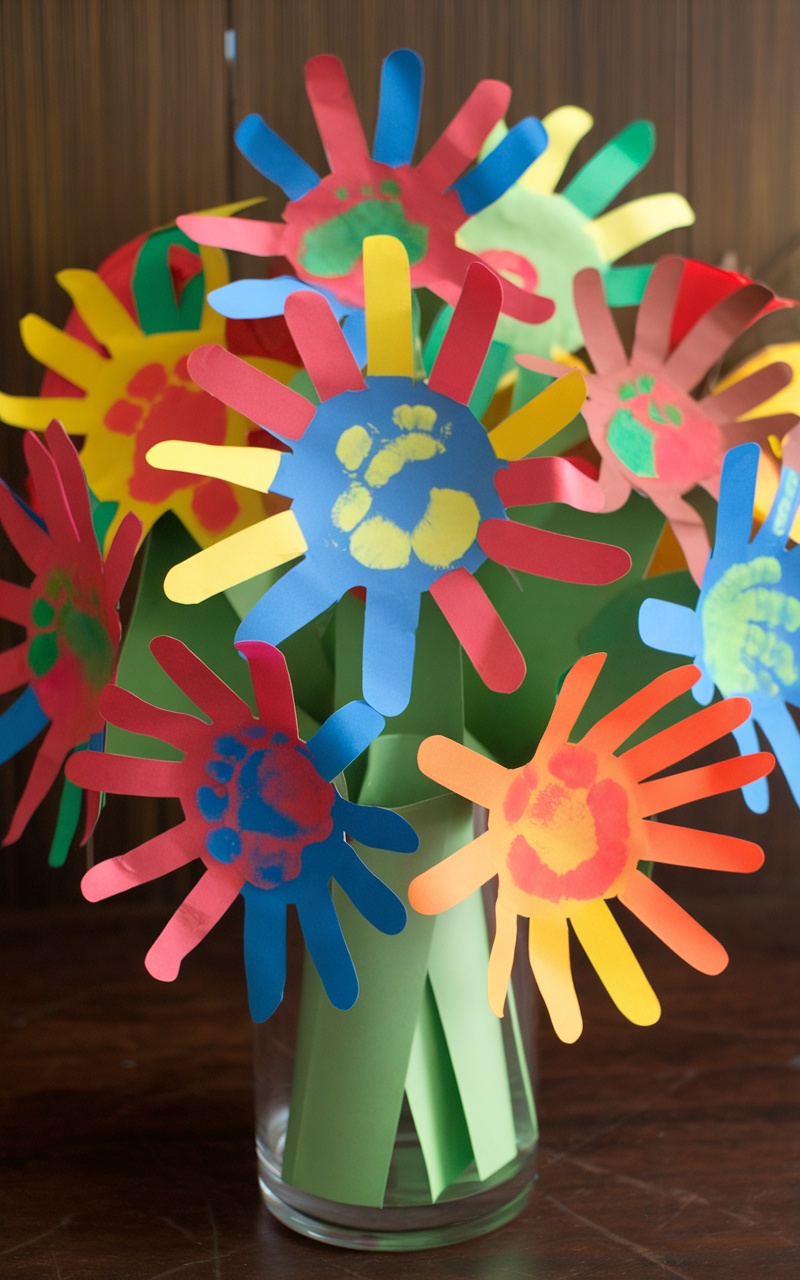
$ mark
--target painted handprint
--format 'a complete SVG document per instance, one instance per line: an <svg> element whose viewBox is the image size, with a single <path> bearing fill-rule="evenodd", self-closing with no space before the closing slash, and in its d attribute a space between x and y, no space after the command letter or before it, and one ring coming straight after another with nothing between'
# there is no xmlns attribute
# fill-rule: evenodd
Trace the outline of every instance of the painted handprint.
<svg viewBox="0 0 800 1280"><path fill-rule="evenodd" d="M406 820L392 811L352 803L341 796L332 782L382 731L384 718L361 701L340 707L306 743L300 739L292 690L284 658L276 648L255 641L238 645L250 668L259 717L179 640L164 636L154 639L150 648L164 671L211 721L157 707L112 684L105 692L101 707L109 720L135 733L152 734L183 752L182 761L144 760L87 751L70 761L69 777L119 794L176 796L181 802L186 820L133 850L93 866L81 884L90 901L101 900L199 859L205 871L154 943L144 961L149 972L161 981L175 980L183 960L241 894L245 903L244 946L250 1009L256 1022L269 1018L282 999L286 972L286 918L289 905L294 904L307 948L333 1005L348 1009L358 996L358 979L334 906L331 882L335 880L366 920L383 933L398 934L407 922L404 904L367 866L346 838L402 853L415 852L419 841Z"/></svg>
<svg viewBox="0 0 800 1280"><path fill-rule="evenodd" d="M26 629L25 640L0 654L0 691L24 690L0 717L0 764L14 756L46 729L29 777L16 806L4 844L18 841L31 817L55 783L70 752L88 743L101 746L104 723L97 704L102 690L113 677L121 633L117 604L132 564L142 525L131 513L120 524L105 558L100 552L94 530L89 495L76 450L58 423L49 425L42 442L31 432L25 433L24 448L37 508L46 516L44 521L0 483L0 523L34 577L29 587L0 581L0 616ZM59 818L49 860L51 865L60 865L66 857L80 812L80 796L65 786ZM98 813L99 793L88 783L87 832L91 830Z"/></svg>
<svg viewBox="0 0 800 1280"><path fill-rule="evenodd" d="M752 716L733 732L742 754L758 749L756 723L764 730L796 800L800 804L800 737L787 705L800 706L800 548L786 546L790 528L800 505L800 476L794 468L796 449L787 443L778 490L767 518L751 541L752 523L760 449L756 444L745 444L729 452L723 465L715 545L706 569L696 609L655 599L645 601L640 612L640 634L650 647L692 657L704 674L693 692L698 701L708 704L717 688L724 697L743 695L751 700ZM765 812L770 802L765 778L743 788L747 804L754 812Z"/></svg>

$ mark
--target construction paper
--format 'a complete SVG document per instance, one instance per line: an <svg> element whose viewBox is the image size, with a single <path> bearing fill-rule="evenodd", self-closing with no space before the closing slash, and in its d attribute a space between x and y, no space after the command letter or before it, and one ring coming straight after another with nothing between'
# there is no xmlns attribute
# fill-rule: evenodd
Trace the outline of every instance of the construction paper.
<svg viewBox="0 0 800 1280"><path fill-rule="evenodd" d="M440 736L427 739L419 748L420 769L440 782L487 805L488 831L410 882L409 903L425 914L449 910L491 879L498 877L496 931L488 969L489 1002L495 1014L502 1015L515 947L518 916L529 920L531 966L558 1036L570 1042L581 1033L581 1016L570 972L569 924L615 1004L627 1019L644 1026L659 1018L658 1001L605 901L616 897L686 961L705 972L718 972L726 960L721 948L661 891L651 892L636 864L658 858L664 837L650 844L647 818L662 809L729 790L768 773L775 761L767 752L727 760L654 780L645 779L714 741L748 716L747 701L739 698L699 713L620 754L614 753L651 714L698 679L696 670L669 672L600 719L576 744L568 741L604 664L604 653L581 658L567 674L535 756L521 769L507 770ZM721 861L728 866L750 866L737 845L720 846ZM693 832L679 829L692 865ZM671 845L669 860L682 862L684 844Z"/></svg>
<svg viewBox="0 0 800 1280"><path fill-rule="evenodd" d="M274 486L293 507L175 566L164 583L171 599L191 603L306 553L304 559L267 591L242 621L237 637L279 644L355 586L367 589L367 612L364 643L364 698L386 715L399 715L409 698L420 597L435 585L470 657L505 690L521 680L524 670L487 601L469 579L485 558L481 529L503 522L518 537L518 526L507 521L496 481L507 459L520 459L573 417L583 398L582 376L572 372L488 434L466 406L491 335L491 324L479 316L477 337L464 344L466 325L494 294L494 316L500 299L483 266L470 272L454 316L452 341L443 343L430 379L460 393L461 402L413 380L412 319L406 255L398 241L379 236L365 244L368 365L364 380L332 316L320 322L324 300L304 294L287 301L287 323L304 352L311 336L326 339L324 352L310 347L306 365L323 398L317 407L218 348L198 350L190 361L194 378L208 392L228 398L276 436L293 442L292 452L281 454ZM529 556L525 567L562 576L564 566L548 559L554 551L562 562L581 548L589 566L585 577L574 563L568 573L583 581L607 581L627 571L628 557L623 551L549 537L546 562ZM197 453L177 444L152 450L148 457L153 466L198 466ZM205 473L246 476L246 462L233 470L229 450L220 455L220 473L213 470L213 451L202 451ZM502 636L503 652L494 660L486 651L494 636ZM526 470L529 503L537 500L536 475ZM491 531L488 538L505 552L505 544Z"/></svg>
<svg viewBox="0 0 800 1280"><path fill-rule="evenodd" d="M500 198L509 188L530 161L531 154L538 157L547 145L547 134L541 122L533 118L528 118L515 125L475 168L462 176L453 186L460 198L465 211L471 215L477 214Z"/></svg>
<svg viewBox="0 0 800 1280"><path fill-rule="evenodd" d="M496 1161L506 1160L508 1076L501 1043L475 1002L481 998L481 935L484 961L489 947L480 903L481 929L476 935L473 903L460 922L452 921L459 934L438 950L434 931L429 977L425 982L432 936L419 916L411 919L411 930L378 950L353 912L345 932L361 973L377 974L370 987L364 979L361 996L351 1015L330 1018L328 1011L310 999L319 982L305 979L297 1050L294 1098L302 1099L299 1116L292 1110L283 1176L302 1188L363 1203L391 1203L393 1151L404 1086L421 1145L433 1199L473 1160L470 1131L487 1168L493 1148ZM424 600L421 621L426 643L418 650L411 706L392 723L399 732L380 736L369 749L367 771L359 783L352 769L348 772L348 784L359 785L359 799L402 804L403 795L416 801L414 823L424 835L415 863L431 858L430 849L453 847L459 833L442 828L442 796L423 803L427 784L412 762L420 729L440 718L454 732L462 722L460 651L433 601ZM362 603L350 595L337 608L337 701L359 693ZM472 831L471 806L452 814L463 838ZM462 955L474 948L478 960L454 967L445 963L446 953ZM345 1147L334 1161L332 1128L347 1128ZM376 997L367 1022L357 1022L362 1001ZM416 1007L410 1004L406 976L417 974ZM369 1128L363 1109L378 1117L374 1134ZM357 959L369 947L370 963ZM399 946L407 950L402 958L393 959Z"/></svg>
<svg viewBox="0 0 800 1280"><path fill-rule="evenodd" d="M245 900L245 958L251 1014L256 1022L269 1018L282 997L285 978L284 920L287 904L295 904L306 944L330 998L339 1008L349 1008L358 995L358 981L330 895L329 879L335 878L356 908L377 928L394 934L405 926L405 908L395 894L373 876L345 840L353 807L339 796L325 770L357 754L371 728L378 733L384 722L371 708L341 707L332 728L318 730L321 772L312 747L297 736L297 720L285 659L276 649L254 641L239 646L249 665L259 716L254 717L249 707L181 642L163 635L152 642L153 654L166 673L212 721L153 706L115 686L108 690L102 706L108 719L134 732L161 738L185 754L180 762L135 759L87 751L71 758L69 777L80 784L93 778L102 789L124 794L177 796L184 810L184 823L133 851L92 867L82 883L85 895L95 901L199 858L206 871L149 950L145 964L154 978L173 981L186 954L197 945L241 892ZM355 820L360 832L386 846L414 850L417 839L398 816L373 810Z"/></svg>
<svg viewBox="0 0 800 1280"><path fill-rule="evenodd" d="M430 981L447 1045L451 1047L451 1060L479 1180L486 1181L517 1157L517 1142L509 1076L502 1034L485 998L485 973L490 951L484 905L480 895L476 893L435 924L429 960Z"/></svg>
<svg viewBox="0 0 800 1280"><path fill-rule="evenodd" d="M406 1078L406 1089L411 1113L420 1143L432 1203L473 1163L474 1157L458 1086L431 985L429 979L425 985L418 1018L413 1037Z"/></svg>
<svg viewBox="0 0 800 1280"><path fill-rule="evenodd" d="M0 394L0 416L7 422L40 430L56 417L70 434L85 436L80 460L93 494L101 501L118 504L105 541L106 548L127 511L136 513L146 534L165 511L173 511L200 545L207 546L225 533L238 532L266 514L263 498L216 478L199 480L183 472L154 471L145 460L150 447L169 436L223 445L245 444L252 429L248 421L193 385L186 358L200 343L226 343L225 321L204 301L204 292L229 280L225 256L215 249L192 255L200 270L176 297L168 252L192 244L174 227L142 239L130 284L139 320L97 272L79 270L61 271L57 279L70 297L88 342L32 314L22 319L21 333L28 352L80 394L17 397ZM257 362L283 383L295 373L290 365L264 358Z"/></svg>
<svg viewBox="0 0 800 1280"><path fill-rule="evenodd" d="M395 167L411 163L417 140L420 120L424 74L424 65L421 58L413 50L402 49L394 51L383 62L378 112L373 145L373 157L377 162Z"/></svg>
<svg viewBox="0 0 800 1280"><path fill-rule="evenodd" d="M410 50L396 50L383 63L379 116L373 156L369 151L342 62L331 55L317 55L306 64L306 88L331 172L321 179L258 117L248 117L237 129L236 144L260 172L283 187L289 199L279 223L187 216L178 225L195 241L257 254L282 256L305 282L332 291L342 303L363 307L362 242L369 236L389 234L403 242L410 260L413 288L425 287L454 305L473 255L456 245L456 233L468 216L460 192L473 213L498 196L521 175L547 144L541 123L529 118L519 123L495 158L489 156L465 175L490 130L503 116L510 102L510 88L498 81L481 80L437 141L415 167L411 162L418 125L423 66ZM552 315L553 305L549 298L503 283L503 310L533 324Z"/></svg>
<svg viewBox="0 0 800 1280"><path fill-rule="evenodd" d="M176 227L166 227L145 238L137 258L131 282L131 288L141 329L148 334L201 328L202 320L204 281L202 263L197 257L197 246ZM177 297L169 268L171 259L177 249L189 252L194 263L194 272Z"/></svg>
<svg viewBox="0 0 800 1280"><path fill-rule="evenodd" d="M304 969L293 1087L282 1172L284 1180L303 1191L342 1203L378 1206L384 1202L415 1032L423 999L434 920L412 914L404 932L386 941L362 928L355 911L337 890L333 890L337 910L360 980L359 999L350 1011L340 1012L322 999L319 978L309 963ZM354 847L373 872L403 898L411 875L436 857L458 846L472 827L472 807L454 796L440 796L419 804L405 806L400 813L416 829L425 829L425 840L418 855L406 862ZM429 1103L432 1125L440 1123ZM464 1136L456 1134L459 1147Z"/></svg>
<svg viewBox="0 0 800 1280"><path fill-rule="evenodd" d="M650 578L633 582L630 574L619 594L582 627L578 637L581 652L585 654L602 651L609 652L601 680L596 686L577 727L579 732L587 730L593 721L609 712L615 706L674 666L674 660L650 647L639 637L638 621L641 605L657 588L663 601L688 607L692 613L698 598L698 590L687 570L661 576L656 583ZM637 732L643 737L687 715L695 705L688 690L684 695L676 696L661 709L654 712L646 727Z"/></svg>
<svg viewBox="0 0 800 1280"><path fill-rule="evenodd" d="M800 626L800 562L796 545L786 548L800 503L800 476L786 460L793 457L792 445L788 445L777 491L766 520L751 540L753 510L760 453L757 444L746 444L728 452L723 465L715 542L695 608L652 598L643 602L638 620L643 641L656 649L692 657L704 677L693 690L696 700L708 704L717 688L726 699L739 694L750 700L752 714L735 735L742 752L757 749L756 724L763 730L782 768L796 802L800 802L800 760L798 731L787 706L800 704L800 652L796 635ZM754 812L765 812L770 802L766 781L748 779L742 784L745 801Z"/></svg>
<svg viewBox="0 0 800 1280"><path fill-rule="evenodd" d="M495 395L499 383L507 364L509 351L506 345L493 340L489 346L484 361L468 403L471 410L478 419L483 419ZM443 307L434 320L428 332L423 349L423 362L425 370L429 374L437 357L454 312L453 307Z"/></svg>
<svg viewBox="0 0 800 1280"><path fill-rule="evenodd" d="M512 694L497 694L488 689L468 663L464 669L466 727L491 755L507 767L519 766L530 759L547 722L562 673L581 655L583 632L605 606L612 614L618 600L626 598L627 584L642 580L664 524L664 518L653 504L634 493L621 511L597 515L554 503L512 512L520 523L577 536L596 538L624 547L633 559L630 574L614 583L595 586L576 585L543 578L515 574L488 560L475 576L514 636L535 679L529 678ZM611 649L610 664L624 663L625 648L616 640L624 631L622 618ZM429 732L439 732L441 727L433 723ZM635 644L635 622L630 644Z"/></svg>
<svg viewBox="0 0 800 1280"><path fill-rule="evenodd" d="M0 687L5 693L25 685L25 692L4 712L2 760L10 758L47 727L21 797L18 801L3 843L14 843L58 777L68 754L103 727L98 702L102 688L113 678L121 632L117 606L135 554L141 526L133 515L121 523L104 562L95 537L89 496L76 451L59 424L53 422L44 433L44 444L32 433L25 433L24 452L37 505L47 514L47 526L0 483L0 523L34 577L28 588L3 583L0 593L0 613L26 628L26 640L0 655Z"/></svg>
<svg viewBox="0 0 800 1280"><path fill-rule="evenodd" d="M753 282L745 274L691 259L686 259L675 309L670 337L670 347L674 348L707 310L739 288ZM771 298L756 318L773 310L799 305L794 300L776 296Z"/></svg>
<svg viewBox="0 0 800 1280"><path fill-rule="evenodd" d="M714 387L708 402L710 408L718 399L726 402L729 396L747 395L740 412L742 417L753 419L753 428L759 425L754 415L766 414L768 424L771 419L800 414L800 399L798 395L800 364L800 343L788 342L765 347L739 364ZM760 522L765 519L773 503L778 483L779 466L773 455L773 449L779 458L781 450L774 445L784 434L777 421L760 466L755 501L756 516ZM764 403L760 406L751 398L750 387L754 385L761 388L760 378L765 378L774 367L788 366L792 376L783 386L773 385L773 394L769 395L769 387L764 387ZM794 542L800 540L800 518L794 524L791 535Z"/></svg>
<svg viewBox="0 0 800 1280"><path fill-rule="evenodd" d="M630 251L669 231L692 224L695 216L686 200L675 192L645 196L607 211L607 207L648 164L655 148L655 130L646 120L631 123L596 153L561 191L555 190L576 145L594 124L591 116L580 108L565 106L550 113L543 120L549 144L523 175L491 204L468 220L458 232L459 243L520 287L542 293L556 304L552 317L534 325L506 315L501 316L494 336L510 350L505 370L513 371L513 354L522 352L550 356L558 350L573 351L583 345L572 297L573 279L582 268L593 267L601 273L606 300L612 306L639 304L652 267L621 267L613 265ZM500 124L483 144L484 164L506 144L511 135Z"/></svg>
<svg viewBox="0 0 800 1280"><path fill-rule="evenodd" d="M587 398L583 412L592 440L601 456L599 482L606 495L606 511L623 505L634 488L646 494L669 520L695 581L700 584L709 550L708 537L700 514L683 496L699 485L716 498L724 450L745 438L755 439L777 425L760 419L757 427L725 416L720 410L739 407L734 403L709 414L706 400L693 397L691 391L773 296L765 287L748 283L705 312L676 347L670 350L669 339L683 268L680 258L661 258L653 272L639 311L630 360L625 352L609 310L602 298L602 280L594 270L581 271L575 279L575 304L595 374L587 376ZM789 371L775 373L778 381Z"/></svg>
<svg viewBox="0 0 800 1280"><path fill-rule="evenodd" d="M265 280L251 279L235 281L214 290L209 296L209 304L223 316L235 319L247 319L282 316L287 298L293 293L300 291L318 293L326 299L337 321L342 321L342 330L359 368L366 364L366 342L363 309L347 304L341 304L332 290L312 286L288 274Z"/></svg>

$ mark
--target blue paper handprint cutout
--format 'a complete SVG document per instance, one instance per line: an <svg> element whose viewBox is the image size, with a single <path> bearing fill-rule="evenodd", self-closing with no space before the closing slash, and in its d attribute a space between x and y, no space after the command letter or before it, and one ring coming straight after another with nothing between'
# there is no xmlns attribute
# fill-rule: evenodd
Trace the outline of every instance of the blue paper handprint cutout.
<svg viewBox="0 0 800 1280"><path fill-rule="evenodd" d="M800 474L784 463L775 499L764 523L751 540L756 483L760 453L758 444L741 445L727 453L722 470L715 545L708 560L696 609L655 599L645 600L639 614L641 639L653 648L691 657L704 674L692 691L699 703L710 703L716 687L724 697L743 695L751 700L753 714L734 734L741 754L759 750L755 724L762 728L784 773L796 802L800 805L800 735L787 706L800 706L800 547L787 548L787 539L800 503ZM749 809L760 814L770 806L767 779L761 779L742 789Z"/></svg>

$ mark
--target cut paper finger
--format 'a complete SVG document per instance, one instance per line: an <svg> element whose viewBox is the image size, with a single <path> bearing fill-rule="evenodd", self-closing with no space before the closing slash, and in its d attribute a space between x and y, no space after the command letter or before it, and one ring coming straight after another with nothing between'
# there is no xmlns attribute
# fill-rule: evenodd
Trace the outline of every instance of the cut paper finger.
<svg viewBox="0 0 800 1280"><path fill-rule="evenodd" d="M757 748L756 725L763 732L784 774L796 803L800 804L800 735L789 708L800 706L800 548L789 542L800 504L800 474L787 464L783 466L773 504L755 536L751 536L761 450L753 443L730 450L722 467L716 537L695 608L653 598L643 601L639 617L640 634L646 644L663 651L691 657L703 674L693 692L698 702L709 703L716 689L726 698L748 698L752 712L735 734L741 750ZM744 800L754 812L764 812L770 803L766 781L747 780L743 787Z"/></svg>
<svg viewBox="0 0 800 1280"><path fill-rule="evenodd" d="M483 141L506 112L512 92L499 81L481 80L437 141L415 167L412 163L421 107L422 61L413 51L400 48L384 59L374 149L371 157L343 64L334 55L318 54L306 64L306 88L331 171L321 179L259 116L249 116L237 127L236 142L243 155L263 176L282 187L288 198L280 223L193 216L178 219L182 230L200 243L284 258L304 283L333 294L342 306L364 307L362 244L368 236L391 235L404 244L410 263L412 287L427 288L449 303L456 303L467 267L476 257L456 244L456 233L469 216L499 198L544 150L548 138L539 121L529 118L515 126L496 153L472 167ZM549 298L509 282L503 284L503 309L533 325L548 318L554 309ZM274 307L270 289L261 290L267 306Z"/></svg>
<svg viewBox="0 0 800 1280"><path fill-rule="evenodd" d="M573 280L579 271L590 266L601 274L604 295L610 307L639 304L652 267L617 267L617 261L666 232L694 223L694 214L684 197L675 193L652 194L607 211L609 205L648 164L655 150L655 129L646 121L634 121L602 147L560 191L556 189L575 146L594 124L591 116L577 107L565 106L550 112L543 121L549 140L545 150L511 188L464 224L458 234L459 243L520 287L542 293L556 302L553 317L535 326L507 315L501 317L494 336L514 354L526 353L549 357L557 351L575 351L583 344L572 296ZM488 158L505 142L503 125L493 131L481 152Z"/></svg>
<svg viewBox="0 0 800 1280"><path fill-rule="evenodd" d="M251 1012L257 1022L269 1018L282 998L285 975L285 915L289 903L296 907L307 944L329 997L340 1008L350 1007L358 995L358 982L331 897L330 878L336 880L375 929L397 934L405 925L405 910L399 898L369 872L346 839L352 814L360 836L403 852L414 852L418 843L412 829L398 815L372 807L362 818L355 806L342 801L328 774L364 749L384 724L370 707L343 706L318 732L316 750L299 737L286 661L277 649L254 641L240 646L252 674L258 717L180 641L161 636L151 645L157 661L194 704L210 717L211 723L185 713L166 711L112 687L102 704L109 719L123 728L161 738L182 751L182 760L144 760L86 751L72 757L69 775L72 781L115 793L178 797L185 821L134 850L92 867L81 884L86 897L95 901L162 875L192 860L202 863L203 874L149 951L145 964L152 975L164 981L176 979L182 961L241 893L245 902L245 961Z"/></svg>
<svg viewBox="0 0 800 1280"><path fill-rule="evenodd" d="M531 761L521 768L506 770L447 738L429 738L420 746L419 768L463 795L488 801L488 831L413 879L408 899L416 911L431 915L449 909L477 888L497 877L497 923L488 976L489 1003L501 1015L516 945L518 916L529 920L529 953L532 970L558 1036L569 1042L580 1036L582 1022L571 971L569 926L622 1015L638 1025L651 1025L660 1015L659 1003L607 903L616 898L688 964L706 973L719 973L728 959L719 943L638 870L638 863L651 861L752 872L760 863L761 850L737 839L647 822L661 800L670 806L736 788L746 773L750 779L766 775L775 761L765 752L649 781L645 779L718 739L747 716L747 702L741 698L698 713L626 751L618 748L654 711L686 690L697 673L667 673L572 743L568 739L601 672L605 654L582 657L568 673L549 724ZM488 768L490 781L476 783Z"/></svg>
<svg viewBox="0 0 800 1280"><path fill-rule="evenodd" d="M587 376L587 398L583 412L592 440L601 456L599 482L605 493L607 510L622 506L634 489L648 496L669 521L695 582L701 582L709 551L708 536L700 513L684 497L698 485L716 499L725 451L733 444L762 439L767 423L759 418L738 419L738 413L764 408L758 397L766 397L792 377L789 368L776 367L770 379L752 387L747 401L693 395L698 383L772 298L770 289L748 282L704 311L675 348L670 346L670 334L684 267L681 259L666 257L657 262L639 310L631 356L624 351L610 312L602 299L599 275L590 268L579 273L575 282L575 303L585 343L596 372ZM793 424L791 415L783 423L781 435Z"/></svg>
<svg viewBox="0 0 800 1280"><path fill-rule="evenodd" d="M2 843L15 842L61 772L66 756L102 733L104 722L98 706L102 690L114 676L121 635L118 602L131 567L141 531L137 518L131 514L119 527L105 563L94 534L90 499L75 449L58 423L50 424L41 440L31 432L25 434L24 449L36 502L46 514L47 525L0 483L0 522L34 576L28 588L0 583L0 613L26 628L26 641L0 654L0 688L3 693L25 689L2 715L1 759L8 760L48 727ZM62 862L65 856L65 833L61 831L56 842L60 853L51 854L51 862Z"/></svg>
<svg viewBox="0 0 800 1280"><path fill-rule="evenodd" d="M791 415L800 416L800 342L786 342L765 347L736 366L713 389L707 401L710 408L719 401L727 402L731 396L741 396L743 390L756 382L758 386L764 385L762 381L775 368L790 369L790 377L781 384L769 386L761 404L753 404L749 395L740 415L747 420L765 415L774 416ZM755 497L755 514L759 522L765 520L774 501L779 479L780 461L780 448L776 446L778 461L770 449L760 464ZM800 518L796 517L791 534L793 542L800 542ZM783 432L772 431L779 441Z"/></svg>
<svg viewBox="0 0 800 1280"><path fill-rule="evenodd" d="M472 576L492 551L483 544L482 529L517 529L507 517L501 489L508 479L514 501L528 505L559 498L590 507L590 482L555 484L556 470L543 463L515 479L517 462L572 418L583 400L584 383L574 371L489 434L467 406L501 298L485 267L471 269L455 314L457 342L444 342L430 379L439 389L414 380L408 261L400 241L378 236L364 245L368 362L362 389L349 350L341 343L342 381L328 359L309 349L306 367L324 383L325 396L317 407L218 349L201 349L192 359L193 376L205 390L243 407L276 438L291 444L291 452L280 454L273 489L293 502L291 508L173 568L164 587L172 600L199 600L239 579L303 556L258 602L243 620L237 637L279 644L355 587L366 588L363 696L383 714L399 715L410 697L420 599L430 590L483 678L494 688L517 688L525 669L514 642ZM571 582L607 582L627 572L630 557L618 548L547 534L547 555L527 557L525 571L563 576L566 561ZM310 339L307 318L298 311L326 304L304 298L286 307L290 328L304 351ZM161 445L149 454L154 467L189 457L183 445ZM228 450L220 455L221 474L246 476L250 448L237 464ZM212 455L203 450L202 467L212 474Z"/></svg>
<svg viewBox="0 0 800 1280"><path fill-rule="evenodd" d="M58 278L75 308L64 332L35 315L26 316L21 326L23 340L30 353L48 368L41 396L28 398L0 394L0 417L11 424L42 429L56 416L70 434L85 436L80 455L89 486L100 501L118 504L105 546L128 511L138 515L144 535L167 510L175 513L198 544L204 547L261 519L269 509L258 493L224 477L203 477L180 470L156 470L147 463L147 451L170 436L220 446L245 445L254 428L235 408L226 406L194 385L187 361L196 346L211 343L230 345L226 321L209 306L204 292L228 281L226 258L218 249L201 249L173 226L160 229L120 249L97 271L72 270L60 272ZM246 358L283 383L295 375L296 367L268 355L252 355Z"/></svg>

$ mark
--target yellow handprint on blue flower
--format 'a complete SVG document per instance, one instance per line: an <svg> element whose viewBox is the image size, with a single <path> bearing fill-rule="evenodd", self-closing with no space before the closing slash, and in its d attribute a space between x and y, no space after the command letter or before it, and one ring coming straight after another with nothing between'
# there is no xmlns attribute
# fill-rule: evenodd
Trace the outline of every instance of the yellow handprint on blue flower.
<svg viewBox="0 0 800 1280"><path fill-rule="evenodd" d="M715 545L706 568L696 610L652 598L643 603L639 618L641 638L651 647L691 657L704 673L692 692L699 702L709 703L716 687L724 697L743 695L751 699L752 715L734 734L742 754L759 749L755 725L762 728L784 772L795 799L800 805L800 737L787 705L800 706L800 548L786 546L792 522L800 504L800 474L784 464L775 501L763 525L751 540L753 508L760 450L756 444L745 444L727 453L722 472ZM765 812L769 803L767 781L763 779L744 788L745 801L754 812Z"/></svg>

